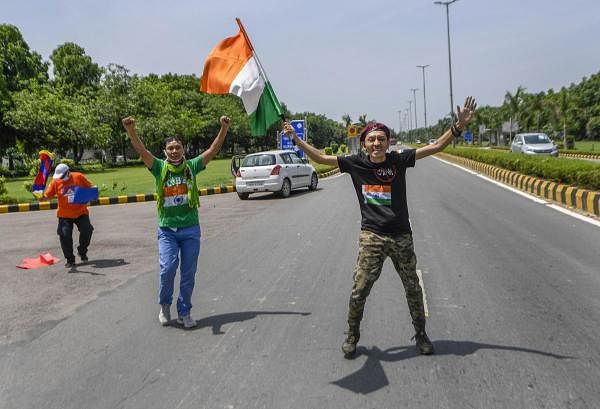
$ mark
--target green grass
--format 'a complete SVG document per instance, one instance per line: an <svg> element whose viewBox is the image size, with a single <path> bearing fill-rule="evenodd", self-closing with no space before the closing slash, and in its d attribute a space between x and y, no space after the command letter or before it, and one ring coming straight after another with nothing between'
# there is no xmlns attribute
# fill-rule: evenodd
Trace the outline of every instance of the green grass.
<svg viewBox="0 0 600 409"><path fill-rule="evenodd" d="M575 141L575 150L577 151L596 152L600 155L600 141ZM565 152L569 153L569 150L565 150Z"/></svg>
<svg viewBox="0 0 600 409"><path fill-rule="evenodd" d="M86 177L95 185L99 187L101 196L108 196L127 195L151 193L155 193L154 183L154 179L150 172L144 167L115 168L93 173L85 173ZM230 159L215 159L208 164L207 168L198 175L197 182L199 188L223 185L231 185L233 180L230 170ZM32 182L34 177L7 179L6 186L8 195L16 198L18 203L24 203L36 201L30 192L26 191L23 185L25 181Z"/></svg>

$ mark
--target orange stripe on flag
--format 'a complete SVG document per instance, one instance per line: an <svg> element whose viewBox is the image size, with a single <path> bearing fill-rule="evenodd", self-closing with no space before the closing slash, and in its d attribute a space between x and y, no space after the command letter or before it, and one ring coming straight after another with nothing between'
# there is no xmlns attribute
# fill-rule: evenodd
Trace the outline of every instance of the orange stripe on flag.
<svg viewBox="0 0 600 409"><path fill-rule="evenodd" d="M188 191L186 183L173 186L169 187L164 187L164 197L174 196L178 195L187 194Z"/></svg>
<svg viewBox="0 0 600 409"><path fill-rule="evenodd" d="M249 59L252 57L252 51L245 38L241 30L237 35L227 38L218 44L211 52L208 56L205 62L204 69L200 83L200 91L213 94L228 94L230 91L230 85Z"/></svg>
<svg viewBox="0 0 600 409"><path fill-rule="evenodd" d="M391 193L391 185L363 185L364 192L374 192Z"/></svg>

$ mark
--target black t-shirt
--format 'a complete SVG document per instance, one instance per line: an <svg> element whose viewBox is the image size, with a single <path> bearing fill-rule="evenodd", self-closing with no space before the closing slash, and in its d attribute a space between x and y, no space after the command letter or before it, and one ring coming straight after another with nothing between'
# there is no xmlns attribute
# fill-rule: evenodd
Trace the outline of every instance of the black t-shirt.
<svg viewBox="0 0 600 409"><path fill-rule="evenodd" d="M366 154L362 154L347 156L338 156L338 163L340 171L350 173L360 206L362 218L361 229L383 234L392 235L411 233L406 196L406 186L405 175L407 167L414 167L416 158L414 149L409 149L400 153L393 151L386 154L386 160L381 163L372 163Z"/></svg>

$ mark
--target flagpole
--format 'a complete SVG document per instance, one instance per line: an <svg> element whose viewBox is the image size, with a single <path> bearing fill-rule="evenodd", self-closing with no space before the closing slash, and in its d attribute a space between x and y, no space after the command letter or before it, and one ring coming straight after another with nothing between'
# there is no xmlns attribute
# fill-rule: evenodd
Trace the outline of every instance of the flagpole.
<svg viewBox="0 0 600 409"><path fill-rule="evenodd" d="M258 56L242 23L240 18L236 17L236 21L246 41L254 55L255 58L257 62L257 64L261 74L265 79L266 83L270 83L266 74L266 72L263 67ZM283 113L280 116L282 120L286 121L285 120Z"/></svg>

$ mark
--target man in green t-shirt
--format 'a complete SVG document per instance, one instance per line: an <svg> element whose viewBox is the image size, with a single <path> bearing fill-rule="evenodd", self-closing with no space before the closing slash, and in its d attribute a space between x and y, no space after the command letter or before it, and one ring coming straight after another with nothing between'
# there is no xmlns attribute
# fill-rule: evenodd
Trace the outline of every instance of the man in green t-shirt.
<svg viewBox="0 0 600 409"><path fill-rule="evenodd" d="M145 147L136 132L134 117L126 117L122 121L133 146L155 179L157 199L159 259L160 267L159 302L161 306L159 313L159 321L164 327L170 323L170 309L173 297L175 275L178 267L180 271L180 292L177 300L178 322L186 328L196 327L197 322L191 318L190 311L192 307L191 300L200 249L200 237L201 233L198 216L199 194L196 184L196 176L220 150L230 125L230 119L226 116L221 116L220 121L221 127L210 147L197 157L187 160L184 155L184 145L178 137L170 137L165 140L165 160L154 157Z"/></svg>

